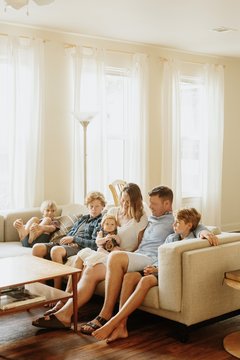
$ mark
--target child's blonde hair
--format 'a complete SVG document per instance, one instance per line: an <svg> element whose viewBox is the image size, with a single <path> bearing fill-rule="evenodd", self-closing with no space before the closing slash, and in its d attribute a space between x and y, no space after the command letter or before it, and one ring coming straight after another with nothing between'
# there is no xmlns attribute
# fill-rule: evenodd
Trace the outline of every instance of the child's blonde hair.
<svg viewBox="0 0 240 360"><path fill-rule="evenodd" d="M99 200L104 208L106 204L106 202L104 196L102 193L95 191L91 191L93 192L88 193L85 199L85 202L87 206L93 201L95 200Z"/></svg>
<svg viewBox="0 0 240 360"><path fill-rule="evenodd" d="M110 219L115 221L115 225L117 229L118 223L118 222L115 216L110 214L107 214L103 216L101 223L101 225L102 229L106 220L110 220Z"/></svg>
<svg viewBox="0 0 240 360"><path fill-rule="evenodd" d="M186 223L192 223L192 226L191 231L195 230L197 227L201 218L201 214L194 208L182 208L184 209L177 210L174 214L177 220L182 220Z"/></svg>
<svg viewBox="0 0 240 360"><path fill-rule="evenodd" d="M45 209L50 208L54 210L55 213L57 210L57 205L55 201L51 200L44 200L40 206L40 210L42 214L43 213Z"/></svg>

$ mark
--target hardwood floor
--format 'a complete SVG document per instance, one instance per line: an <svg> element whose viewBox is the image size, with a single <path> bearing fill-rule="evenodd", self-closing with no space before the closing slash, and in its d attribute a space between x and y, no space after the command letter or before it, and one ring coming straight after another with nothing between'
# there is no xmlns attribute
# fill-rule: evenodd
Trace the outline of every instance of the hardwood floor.
<svg viewBox="0 0 240 360"><path fill-rule="evenodd" d="M234 358L223 349L223 337L232 332L240 330L240 315L235 317L212 324L203 326L193 330L187 343L182 343L172 336L173 324L165 319L160 318L137 310L129 319L129 337L123 340L119 340L111 344L107 344L103 341L96 341L93 337L81 334L80 332L76 334L71 330L64 330L52 331L34 328L31 324L32 319L37 316L42 314L45 309L42 308L11 315L2 316L0 322L0 359L11 360L21 360L25 359L32 360L73 360L77 359L98 360L125 360L130 359L145 360L174 360L178 359L183 360L189 359L194 360L229 360ZM91 319L97 314L102 304L100 299L96 297L88 305L83 308L79 317L79 324Z"/></svg>

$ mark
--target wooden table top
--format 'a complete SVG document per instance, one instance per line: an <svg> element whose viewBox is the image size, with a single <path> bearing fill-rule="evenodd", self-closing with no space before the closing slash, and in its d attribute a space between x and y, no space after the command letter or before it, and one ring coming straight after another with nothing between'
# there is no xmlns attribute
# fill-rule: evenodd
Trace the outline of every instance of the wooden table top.
<svg viewBox="0 0 240 360"><path fill-rule="evenodd" d="M230 271L225 273L224 279L224 283L233 288L240 290L240 270L233 270L235 271Z"/></svg>
<svg viewBox="0 0 240 360"><path fill-rule="evenodd" d="M71 274L80 272L81 270L51 261L34 256L30 255L24 255L22 256L3 258L0 259L0 289L9 287L22 285L44 280L52 279L59 276L71 275Z"/></svg>

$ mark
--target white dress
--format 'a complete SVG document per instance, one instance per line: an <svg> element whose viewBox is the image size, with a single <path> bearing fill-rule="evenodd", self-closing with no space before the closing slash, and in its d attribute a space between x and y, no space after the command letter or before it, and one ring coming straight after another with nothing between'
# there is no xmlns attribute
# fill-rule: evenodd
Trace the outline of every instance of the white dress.
<svg viewBox="0 0 240 360"><path fill-rule="evenodd" d="M138 243L138 236L139 232L146 228L148 221L145 211L138 223L135 219L130 219L129 221L118 227L118 234L120 238L120 246L121 250L128 251L133 251L137 249ZM84 265L93 266L99 263L106 263L107 258L108 254L93 250L89 248L86 248L79 251L77 255L84 261ZM108 210L108 214L110 214L118 218L119 210L120 212L120 207L113 207Z"/></svg>

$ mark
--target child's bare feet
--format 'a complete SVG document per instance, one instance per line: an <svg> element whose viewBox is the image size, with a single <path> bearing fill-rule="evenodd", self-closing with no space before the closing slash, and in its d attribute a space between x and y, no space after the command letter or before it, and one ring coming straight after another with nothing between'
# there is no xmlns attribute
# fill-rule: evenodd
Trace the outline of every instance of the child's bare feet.
<svg viewBox="0 0 240 360"><path fill-rule="evenodd" d="M29 237L28 241L30 245L39 235L39 225L35 223L33 223L30 228L29 233Z"/></svg>
<svg viewBox="0 0 240 360"><path fill-rule="evenodd" d="M28 233L23 224L23 220L21 219L17 219L13 224L13 225L16 229L18 232L19 237L21 241L28 235Z"/></svg>
<svg viewBox="0 0 240 360"><path fill-rule="evenodd" d="M32 244L32 242L36 239L35 232L32 231L34 230L30 230L29 232L29 236L28 243L31 244Z"/></svg>

